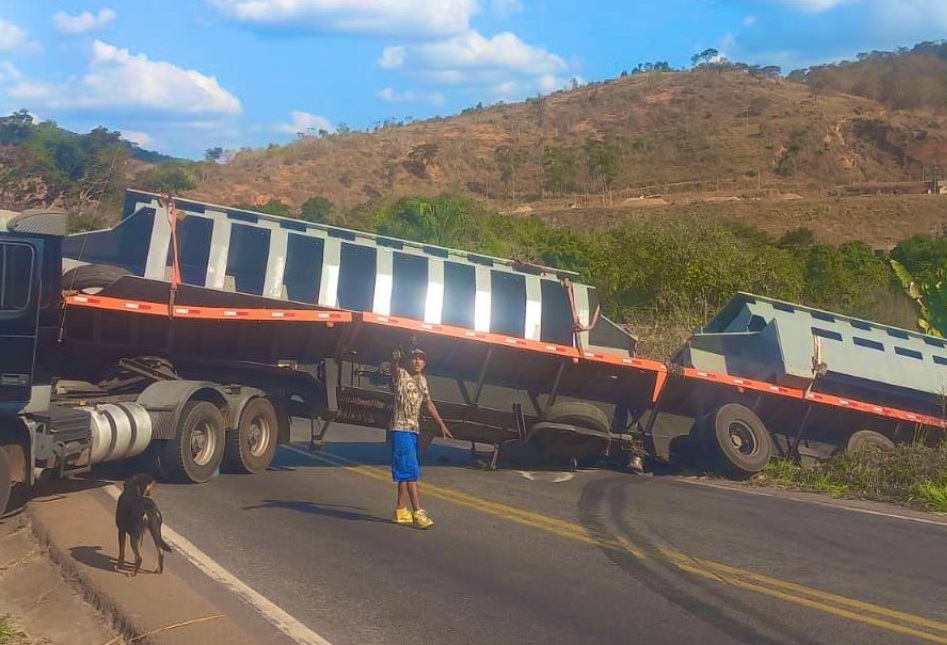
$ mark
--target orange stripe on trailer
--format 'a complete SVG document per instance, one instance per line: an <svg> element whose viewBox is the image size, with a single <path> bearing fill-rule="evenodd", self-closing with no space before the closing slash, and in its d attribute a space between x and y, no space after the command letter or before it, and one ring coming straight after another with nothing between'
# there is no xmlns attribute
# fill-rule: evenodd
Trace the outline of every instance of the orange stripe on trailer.
<svg viewBox="0 0 947 645"><path fill-rule="evenodd" d="M947 420L890 407L817 392L805 392L801 390L779 386L764 382L688 368L684 368L683 373L686 378L693 378L735 387L770 393L792 399L800 399L875 415L947 429Z"/></svg>
<svg viewBox="0 0 947 645"><path fill-rule="evenodd" d="M111 311L120 311L172 317L184 319L225 320L240 320L258 322L279 321L302 322L341 323L352 321L352 313L343 311L327 311L288 309L264 309L197 307L177 305L170 307L165 303L161 303L127 300L109 297L82 295L71 295L65 299L67 305Z"/></svg>
<svg viewBox="0 0 947 645"><path fill-rule="evenodd" d="M479 332L446 325L427 323L411 319L377 314L369 312L364 312L360 315L365 323L397 327L418 331L427 332L460 339L471 340L537 351L544 353L566 356L577 359L579 355L576 348L537 341L484 332Z"/></svg>
<svg viewBox="0 0 947 645"><path fill-rule="evenodd" d="M575 360L586 360L608 364L620 367L632 368L666 374L668 368L662 363L645 359L597 353L586 351L583 356L573 347L485 332L481 332L445 325L421 322L413 319L382 315L365 312L361 314L363 322L398 327L416 331L428 332L460 339L472 340L569 357Z"/></svg>
<svg viewBox="0 0 947 645"><path fill-rule="evenodd" d="M804 394L804 399L837 407L853 409L900 420L943 429L947 429L947 420L927 415L889 407L877 405L821 393L810 392Z"/></svg>

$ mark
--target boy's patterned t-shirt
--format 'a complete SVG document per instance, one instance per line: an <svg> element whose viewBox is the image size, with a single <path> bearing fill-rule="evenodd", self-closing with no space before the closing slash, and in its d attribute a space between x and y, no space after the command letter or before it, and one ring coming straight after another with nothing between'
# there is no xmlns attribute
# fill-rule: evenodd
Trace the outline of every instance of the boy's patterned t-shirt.
<svg viewBox="0 0 947 645"><path fill-rule="evenodd" d="M399 376L396 388L391 430L419 432L419 417L421 406L430 399L427 382L423 374L411 375L404 369L399 367Z"/></svg>

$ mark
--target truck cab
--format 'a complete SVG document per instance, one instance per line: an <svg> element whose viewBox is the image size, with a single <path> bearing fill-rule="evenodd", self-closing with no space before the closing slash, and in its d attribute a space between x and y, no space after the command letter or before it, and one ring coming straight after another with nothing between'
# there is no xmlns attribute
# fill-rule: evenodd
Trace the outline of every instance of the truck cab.
<svg viewBox="0 0 947 645"><path fill-rule="evenodd" d="M61 241L66 232L66 217L64 213L29 211L0 215L0 354L3 358L0 364L0 511L5 509L18 488L32 486L36 423L28 419L32 415L46 416L50 408L52 364L51 344L55 344L61 309Z"/></svg>

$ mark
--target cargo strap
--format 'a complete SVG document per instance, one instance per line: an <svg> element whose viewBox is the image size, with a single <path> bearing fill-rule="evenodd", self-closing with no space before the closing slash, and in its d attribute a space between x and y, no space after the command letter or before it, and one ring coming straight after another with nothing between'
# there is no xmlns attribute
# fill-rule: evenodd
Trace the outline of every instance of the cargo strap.
<svg viewBox="0 0 947 645"><path fill-rule="evenodd" d="M172 264L171 284L169 300L169 315L173 318L178 288L181 283L181 279L178 248L178 242L176 228L178 217L178 213L173 197L169 194L165 199L165 203L162 204L166 209L170 229L172 250L171 256Z"/></svg>
<svg viewBox="0 0 947 645"><path fill-rule="evenodd" d="M573 283L569 278L561 278L560 282L562 286L566 291L568 295L573 324L573 330L575 334L575 343L581 357L585 358L585 350L582 345L581 338L581 333L589 331L594 328L597 324L601 314L601 307L599 303L590 317L589 325L583 325L576 307Z"/></svg>

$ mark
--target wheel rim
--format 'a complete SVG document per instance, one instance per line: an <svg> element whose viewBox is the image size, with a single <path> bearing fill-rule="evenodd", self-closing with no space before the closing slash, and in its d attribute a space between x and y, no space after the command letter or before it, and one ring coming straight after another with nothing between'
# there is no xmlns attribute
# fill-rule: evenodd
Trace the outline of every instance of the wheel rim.
<svg viewBox="0 0 947 645"><path fill-rule="evenodd" d="M271 430L269 422L261 415L257 415L250 421L246 438L248 442L250 453L255 457L259 457L265 454L269 446L271 434Z"/></svg>
<svg viewBox="0 0 947 645"><path fill-rule="evenodd" d="M217 438L212 424L206 421L202 421L193 428L190 439L190 446L192 459L197 466L204 466L210 463L215 452Z"/></svg>
<svg viewBox="0 0 947 645"><path fill-rule="evenodd" d="M738 420L733 420L728 426L728 434L731 445L736 452L746 456L753 455L758 451L759 445L751 428L745 423Z"/></svg>

